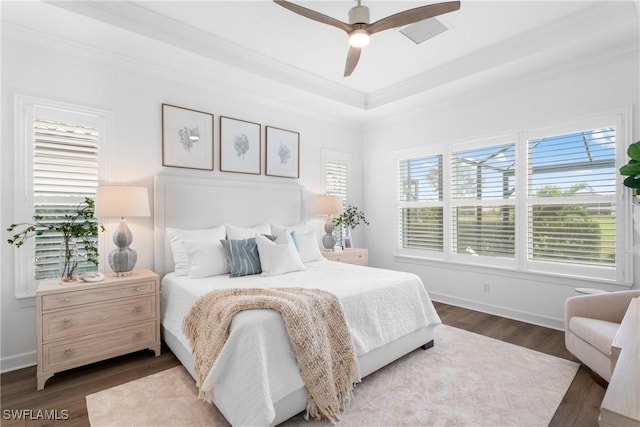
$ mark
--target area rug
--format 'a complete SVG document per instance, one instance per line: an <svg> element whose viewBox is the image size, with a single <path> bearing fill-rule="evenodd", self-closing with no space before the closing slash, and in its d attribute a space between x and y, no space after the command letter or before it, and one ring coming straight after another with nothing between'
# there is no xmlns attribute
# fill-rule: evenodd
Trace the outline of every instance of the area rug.
<svg viewBox="0 0 640 427"><path fill-rule="evenodd" d="M448 326L442 325L435 330L435 346L427 351L417 350L367 377L356 387L353 397L340 422L342 426L547 426L576 374L578 367L576 363ZM229 426L215 407L198 400L194 381L183 367L175 367L150 376L86 396L89 419L92 427L124 426ZM309 426L320 427L331 426L328 422L305 421L301 414L282 424L287 427Z"/></svg>

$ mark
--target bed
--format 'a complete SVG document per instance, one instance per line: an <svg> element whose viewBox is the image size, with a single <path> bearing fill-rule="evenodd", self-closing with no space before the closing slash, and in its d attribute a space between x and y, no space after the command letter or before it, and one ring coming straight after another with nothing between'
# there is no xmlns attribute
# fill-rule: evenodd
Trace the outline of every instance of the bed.
<svg viewBox="0 0 640 427"><path fill-rule="evenodd" d="M307 204L309 197L301 186L287 183L251 182L250 186L244 182L166 175L155 177L155 269L161 276L161 313L164 341L194 378L194 363L189 343L182 330L182 319L199 297L214 289L229 288L297 287L320 288L334 293L340 300L357 355L361 377L365 376L419 347L427 348L433 344L433 330L440 320L418 277L412 274L339 263L318 259L304 263L304 270L265 277L258 275L230 278L228 273L199 278L176 274L167 232L171 228L197 230L230 223L245 227L269 221L275 224L300 224L309 218ZM305 410L307 397L280 314L270 310L249 310L236 315L231 325L229 338L202 387L214 389L213 402L232 425L276 425Z"/></svg>

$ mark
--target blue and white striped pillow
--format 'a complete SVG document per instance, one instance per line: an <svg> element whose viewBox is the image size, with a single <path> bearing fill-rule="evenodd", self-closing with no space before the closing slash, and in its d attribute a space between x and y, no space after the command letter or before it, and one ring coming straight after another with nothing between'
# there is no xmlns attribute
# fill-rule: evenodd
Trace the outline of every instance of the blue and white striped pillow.
<svg viewBox="0 0 640 427"><path fill-rule="evenodd" d="M239 240L219 240L223 246L230 269L230 277L239 277L256 274L260 274L262 272L259 254L255 237ZM274 242L275 237L270 235L263 235Z"/></svg>

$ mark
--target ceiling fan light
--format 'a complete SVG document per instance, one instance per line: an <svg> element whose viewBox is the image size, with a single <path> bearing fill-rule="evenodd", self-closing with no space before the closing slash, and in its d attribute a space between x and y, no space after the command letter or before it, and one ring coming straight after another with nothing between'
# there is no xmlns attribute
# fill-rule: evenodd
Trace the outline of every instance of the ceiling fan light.
<svg viewBox="0 0 640 427"><path fill-rule="evenodd" d="M358 29L350 33L349 38L349 42L350 46L360 48L364 47L369 44L369 38L370 40L369 34L366 30L362 29Z"/></svg>

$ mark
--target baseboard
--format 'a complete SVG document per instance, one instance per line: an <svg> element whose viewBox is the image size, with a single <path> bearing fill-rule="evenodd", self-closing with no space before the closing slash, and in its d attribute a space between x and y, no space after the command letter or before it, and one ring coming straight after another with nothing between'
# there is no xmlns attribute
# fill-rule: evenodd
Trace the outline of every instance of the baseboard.
<svg viewBox="0 0 640 427"><path fill-rule="evenodd" d="M3 358L0 361L0 373L4 373L36 365L37 363L37 356L35 351L20 354Z"/></svg>
<svg viewBox="0 0 640 427"><path fill-rule="evenodd" d="M431 299L435 301L462 307L486 313L541 326L562 331L564 330L564 319L558 319L518 310L514 310L506 307L493 305L457 297L432 292L428 292Z"/></svg>

